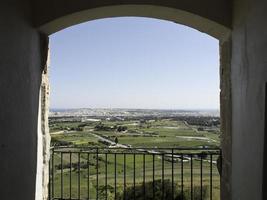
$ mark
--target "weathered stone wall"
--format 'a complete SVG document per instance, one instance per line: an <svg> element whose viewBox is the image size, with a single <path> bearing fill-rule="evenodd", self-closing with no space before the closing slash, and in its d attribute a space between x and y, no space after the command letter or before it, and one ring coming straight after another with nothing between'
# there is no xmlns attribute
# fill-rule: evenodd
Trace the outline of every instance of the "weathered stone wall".
<svg viewBox="0 0 267 200"><path fill-rule="evenodd" d="M48 47L48 36L43 36L46 37L47 45L47 50L46 48L47 56L43 55L47 58L45 64L44 69L42 74L41 93L41 125L43 149L42 153L43 158L42 177L43 175L42 182L42 186L43 190L42 192L43 200L47 200L48 198L48 193L49 173L49 169L50 149L50 137L48 120L49 108L49 97L50 93L49 76L49 75L50 53Z"/></svg>

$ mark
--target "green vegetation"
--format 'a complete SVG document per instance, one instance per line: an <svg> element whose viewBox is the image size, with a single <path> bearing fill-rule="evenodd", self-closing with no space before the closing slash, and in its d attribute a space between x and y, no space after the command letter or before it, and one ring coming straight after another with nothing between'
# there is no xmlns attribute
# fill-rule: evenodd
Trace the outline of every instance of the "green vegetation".
<svg viewBox="0 0 267 200"><path fill-rule="evenodd" d="M202 147L218 147L220 143L219 136L219 127L213 127L212 131L208 130L204 127L192 126L182 121L178 121L167 119L159 120L136 120L114 121L88 122L53 122L51 128L52 146L65 146L78 147L110 147L114 143L122 144L133 147ZM61 173L63 174L62 178L63 186L63 198L69 198L70 184L70 175L71 177L71 198L77 198L78 192L78 178L80 173L80 193L81 197L86 199L88 196L88 177L89 179L89 187L90 199L96 199L96 192L97 162L98 164L98 191L99 199L105 199L105 191L107 189L108 199L114 199L115 191L115 159L114 154L108 154L107 161L104 153L101 153L97 156L94 151L89 154L85 153L72 153L72 162L70 170L70 154L67 153L62 155L62 168L61 165L61 153L54 152L54 158L55 196L60 198L61 192ZM164 157L164 174L165 198L168 199L171 192L172 168L172 163L174 167L174 195L176 200L183 199L185 200L190 199L191 191L191 161L183 162L176 159L174 163L169 159ZM116 157L116 168L117 184L116 182L117 199L123 199L124 177L124 172L126 175L126 199L133 199L134 159L133 154L123 155L119 153ZM136 185L135 190L137 199L141 199L144 186L143 174L145 173L145 177L146 199L152 199L153 154L146 155L144 160L144 156L139 154L135 156L135 179ZM162 171L162 157L159 155L154 155L155 167L155 177L156 199L161 199ZM193 172L193 192L195 200L200 199L200 160L196 158L192 160ZM207 159L203 159L203 199L208 199L210 194L210 164ZM212 164L213 184L213 199L219 199L219 190L220 192L219 180L220 180L216 164ZM183 164L183 184L184 193L182 199L181 187L181 165ZM107 188L105 186L105 174L107 173ZM80 154L80 172L78 169L78 162ZM213 160L218 159L214 155ZM125 173L124 170L124 162L125 164ZM107 164L107 172L105 170ZM143 169L145 165L145 171Z"/></svg>
<svg viewBox="0 0 267 200"><path fill-rule="evenodd" d="M114 142L116 137L120 144L126 144L134 147L197 147L202 146L215 147L220 145L219 133L219 127L214 127L213 132L202 128L200 132L196 126L190 126L181 121L177 121L166 119L162 120L151 120L145 121L139 120L115 121L93 122L62 122L54 123L52 127L50 127L52 135L52 144L55 145L65 144L76 146L84 145L99 146L109 146L99 142L101 140L93 135L96 134L109 140Z"/></svg>

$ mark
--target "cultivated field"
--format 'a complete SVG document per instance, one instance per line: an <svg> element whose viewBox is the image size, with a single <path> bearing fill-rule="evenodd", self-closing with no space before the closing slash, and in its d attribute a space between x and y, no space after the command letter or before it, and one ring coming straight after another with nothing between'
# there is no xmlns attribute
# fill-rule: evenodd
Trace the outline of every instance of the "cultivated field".
<svg viewBox="0 0 267 200"><path fill-rule="evenodd" d="M114 154L99 153L97 156L95 152L85 153L72 153L71 157L72 165L70 169L70 153L63 154L54 152L54 193L56 197L60 197L62 192L64 198L77 198L78 194L78 183L80 183L80 194L81 198L87 199L89 194L90 199L96 199L96 188L98 188L98 195L99 199L105 199L105 193L107 189L108 199L114 199L116 189L117 199L122 199L124 186L126 190L126 199L132 199L134 182L135 180L136 199L143 199L143 197L138 198L138 193L142 193L145 187L146 195L146 199L152 199L153 161L154 156L154 178L157 190L155 199L161 199L162 193L162 174L164 174L165 199L167 199L172 187L172 179L174 182L174 195L177 199L181 199L182 181L183 183L184 200L190 199L191 191L191 180L193 180L193 191L194 199L199 199L201 174L200 169L201 160L197 157L187 160L176 159L175 160L155 154L136 154L135 159L133 154L129 153L124 156L123 154L116 154L116 162ZM150 148L160 148L195 147L199 148L218 147L220 143L219 135L219 127L210 127L191 125L183 121L167 119L161 119L159 120L134 120L116 121L102 120L101 122L93 121L80 122L60 121L50 123L50 127L52 140L52 145L59 146L70 146L76 151L81 147L115 148L116 144L124 147L133 148L149 147ZM210 174L212 171L212 193L213 199L219 199L219 176L216 164L217 156L213 156L213 162L210 164L210 156L206 156L202 161L203 199L210 199ZM80 162L80 171L77 166L78 159ZM162 162L164 162L164 171L162 171ZM175 175L172 178L172 169ZM61 191L61 183L63 186L63 191ZM96 178L98 173L98 185ZM107 188L105 186L106 184L106 176L107 178ZM115 183L115 175L116 177L116 186Z"/></svg>

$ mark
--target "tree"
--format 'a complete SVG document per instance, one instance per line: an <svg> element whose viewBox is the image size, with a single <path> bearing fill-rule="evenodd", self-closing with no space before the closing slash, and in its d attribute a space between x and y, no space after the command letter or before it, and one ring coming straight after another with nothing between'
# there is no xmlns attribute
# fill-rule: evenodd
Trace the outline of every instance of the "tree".
<svg viewBox="0 0 267 200"><path fill-rule="evenodd" d="M118 139L119 138L115 137L115 143L118 144Z"/></svg>
<svg viewBox="0 0 267 200"><path fill-rule="evenodd" d="M119 132L126 131L127 130L127 126L118 126L117 131Z"/></svg>

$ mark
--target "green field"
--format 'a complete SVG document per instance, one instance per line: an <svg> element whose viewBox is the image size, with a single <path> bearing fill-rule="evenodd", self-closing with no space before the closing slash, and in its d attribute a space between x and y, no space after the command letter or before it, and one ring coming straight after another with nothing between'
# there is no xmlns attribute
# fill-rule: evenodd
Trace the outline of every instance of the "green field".
<svg viewBox="0 0 267 200"><path fill-rule="evenodd" d="M62 131L60 128L65 129L69 129L68 133L52 134L52 142L54 140L70 142L74 145L87 145L104 146L98 142L99 138L94 137L91 133L96 133L96 134L109 137L112 141L116 136L120 144L125 144L130 145L133 147L187 147L208 146L210 147L219 146L220 143L219 134L206 131L197 131L197 128L188 126L183 122L179 121L165 120L159 120L157 121L148 122L140 124L136 121L118 121L113 122L107 121L101 122L101 126L102 125L106 127L123 126L127 126L127 131L121 132L114 130L101 130L95 131L94 128L100 122L95 122L85 123L81 131L71 130L77 127L83 123L73 122L66 122L58 123L51 128L51 132ZM192 138L195 137L196 139Z"/></svg>
<svg viewBox="0 0 267 200"><path fill-rule="evenodd" d="M218 128L213 131L198 131L196 126L192 127L181 121L168 120L166 119L141 123L135 120L123 121L101 121L101 130L95 128L100 122L79 123L77 122L55 122L51 128L52 145L68 144L74 148L78 146L103 147L108 147L110 144L104 144L94 135L103 136L113 142L118 137L118 143L128 145L132 147L159 147L163 148L170 147L198 147L202 146L209 147L218 147L220 143ZM114 154L108 154L106 162L105 154L98 154L98 167L96 154L91 152L88 157L88 153L72 153L72 167L70 170L70 154L62 154L62 163L65 167L61 170L61 154L55 152L54 155L54 193L56 197L61 197L61 180L63 184L63 197L67 199L70 197L70 176L71 178L71 198L77 198L78 194L78 182L80 182L80 197L86 199L89 191L90 199L96 199L96 190L97 186L96 175L98 169L98 194L99 199L105 199L105 174L107 173L107 183L108 199L114 199L115 191L115 158ZM191 186L191 161L185 162L178 161L173 163L168 159L164 158L164 181L166 197L169 195L172 181L172 164L174 173L173 179L175 187L175 194L178 198L181 193L181 183L182 179L181 170L183 164L183 188L185 196L184 200L190 196ZM116 157L116 175L117 179L116 188L117 199L123 198L124 178L125 173L126 195L129 199L132 196L134 177L134 166L132 154L127 154L124 161L124 155L118 154ZM144 155L135 155L135 174L136 192L142 193L144 181L147 194L146 199L152 199L151 195L152 193L151 189L153 170L153 154L145 155L145 163L144 160ZM210 162L208 162L209 157L203 160L203 199L209 199L210 193ZM154 167L155 165L154 177L157 184L157 197L161 197L162 173L162 157L159 155L154 155ZM194 199L198 199L200 184L200 159L192 159ZM212 183L212 193L213 199L219 199L219 193L220 189L219 182L219 175L217 169L216 164L212 164ZM127 131L118 131L113 127L126 126ZM82 167L78 171L77 166L79 154ZM214 155L213 160L218 159ZM145 172L145 181L143 178ZM107 172L105 170L107 164Z"/></svg>

